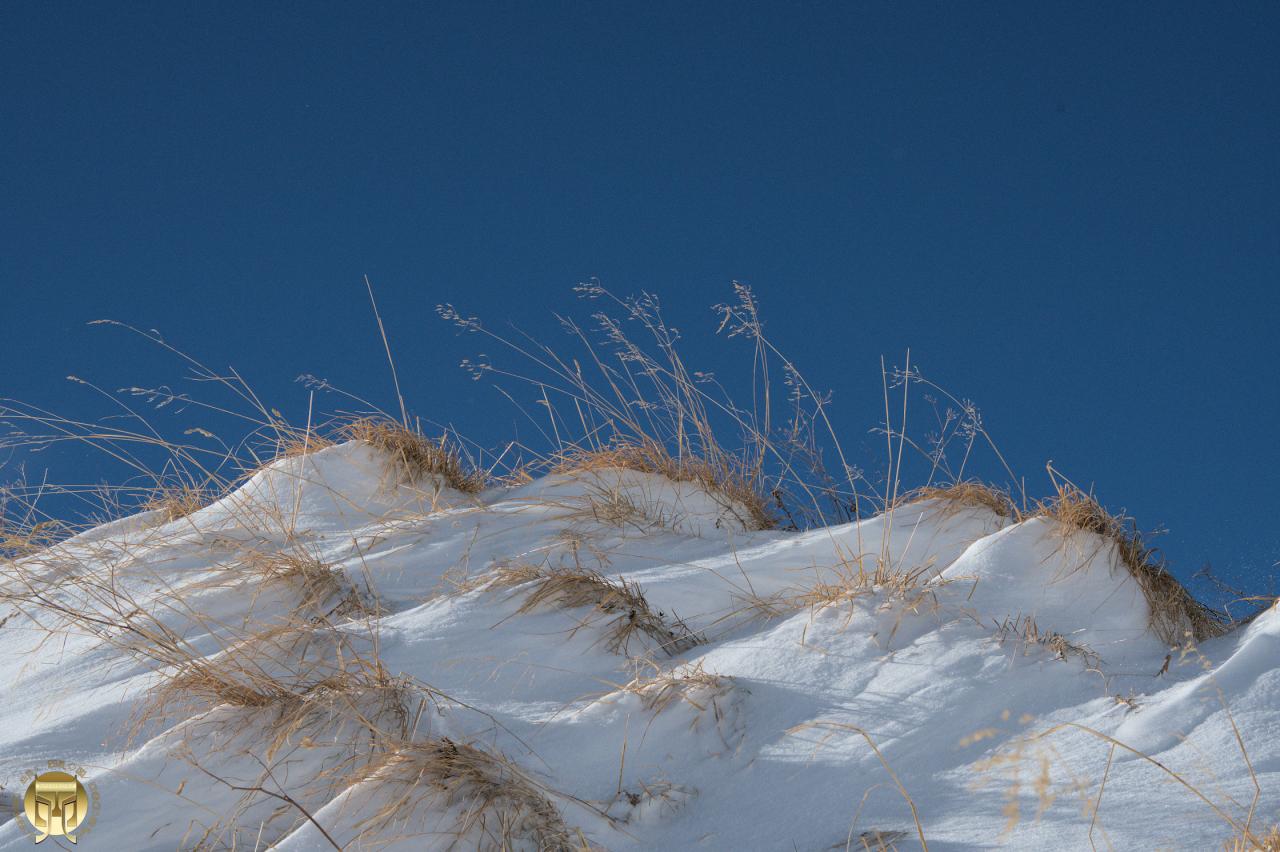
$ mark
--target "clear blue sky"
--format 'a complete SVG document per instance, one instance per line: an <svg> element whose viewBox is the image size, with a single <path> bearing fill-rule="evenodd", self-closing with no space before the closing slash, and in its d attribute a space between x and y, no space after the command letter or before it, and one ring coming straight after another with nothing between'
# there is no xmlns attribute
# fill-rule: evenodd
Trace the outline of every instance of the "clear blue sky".
<svg viewBox="0 0 1280 852"><path fill-rule="evenodd" d="M856 452L880 417L879 356L900 364L906 347L931 378L978 402L1011 461L1040 490L1045 459L1168 535L1160 541L1183 576L1209 559L1229 577L1264 582L1280 557L1280 490L1275 489L1280 219L1280 4L577 4L7 3L0 11L0 392L74 414L105 413L103 403L62 378L71 372L110 386L176 380L179 368L152 349L84 322L106 316L153 328L216 365L234 364L280 407L295 412L306 394L293 380L308 371L391 404L387 375L360 276L374 279L412 408L497 444L515 419L506 402L455 369L476 348L435 319L433 305L448 300L495 323L511 318L547 334L549 310L581 312L569 288L594 275L620 293L652 289L688 335L691 359L724 357L708 309L736 279L751 283L765 305L771 336L835 397L835 413ZM60 479L85 477L58 456Z"/></svg>

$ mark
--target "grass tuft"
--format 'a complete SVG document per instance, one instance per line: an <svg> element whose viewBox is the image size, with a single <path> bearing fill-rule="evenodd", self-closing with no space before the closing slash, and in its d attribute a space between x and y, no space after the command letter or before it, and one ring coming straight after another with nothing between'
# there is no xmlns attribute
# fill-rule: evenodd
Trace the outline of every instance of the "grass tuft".
<svg viewBox="0 0 1280 852"><path fill-rule="evenodd" d="M622 691L639 696L645 709L659 714L676 702L685 702L701 713L715 706L718 699L725 697L733 690L731 678L706 672L700 662L692 666L679 669L675 671L663 670L650 663L654 671L647 675L640 673L622 687Z"/></svg>
<svg viewBox="0 0 1280 852"><path fill-rule="evenodd" d="M652 609L639 586L622 578L614 581L596 571L580 567L568 568L551 568L521 563L499 566L492 584L496 588L509 588L527 585L531 587L517 612L523 614L544 606L559 609L591 608L594 616L609 619L604 631L606 648L613 653L628 655L631 644L642 636L656 642L659 649L671 657L703 642L680 619Z"/></svg>
<svg viewBox="0 0 1280 852"><path fill-rule="evenodd" d="M1015 521L1022 520L1022 514L1008 491L976 480L967 480L944 486L925 486L914 490L899 498L895 505L899 506L931 500L936 500L944 503L949 511L957 511L963 508L985 508L1000 517Z"/></svg>
<svg viewBox="0 0 1280 852"><path fill-rule="evenodd" d="M367 616L373 614L373 608L365 601L340 568L326 564L310 554L300 553L277 553L267 554L253 553L244 560L246 566L266 582L285 584L299 593L300 601L295 613L315 613L324 619L356 616Z"/></svg>
<svg viewBox="0 0 1280 852"><path fill-rule="evenodd" d="M545 852L570 852L586 846L569 828L544 787L502 755L444 737L405 744L381 757L363 779L376 781L379 789L389 797L383 806L362 821L366 835L387 824L406 825L420 806L441 803L456 810L456 821L449 830L460 845L474 839L477 849L523 849L529 841ZM435 815L431 816L432 834L438 831Z"/></svg>
<svg viewBox="0 0 1280 852"><path fill-rule="evenodd" d="M996 641L1001 644L1012 638L1020 644L1023 655L1028 657L1035 649L1041 649L1049 652L1058 660L1065 662L1074 656L1080 658L1087 668L1095 669L1099 667L1101 661L1097 653L1085 645L1072 642L1061 634L1051 631L1042 630L1032 616L1020 615L1011 619L1007 617L996 626Z"/></svg>
<svg viewBox="0 0 1280 852"><path fill-rule="evenodd" d="M619 440L607 446L589 449L573 448L560 453L551 463L551 473L587 472L610 469L623 469L662 476L674 482L690 483L698 486L730 512L749 530L773 529L778 525L767 500L755 487L734 456L720 453L715 463L697 457L673 455L663 443L643 437L633 440Z"/></svg>
<svg viewBox="0 0 1280 852"><path fill-rule="evenodd" d="M1056 496L1040 503L1033 515L1058 521L1067 537L1076 530L1094 533L1114 545L1117 561L1126 568L1138 584L1148 604L1150 630L1168 645L1182 645L1188 633L1197 641L1222 634L1229 628L1223 617L1195 599L1167 569L1157 549L1146 544L1133 519L1123 514L1112 514L1092 496L1068 481L1054 477Z"/></svg>
<svg viewBox="0 0 1280 852"><path fill-rule="evenodd" d="M832 568L832 580L820 579L795 593L790 599L791 606L817 609L844 604L862 597L878 595L887 600L899 600L917 603L932 567L927 565L903 571L893 570L884 562L878 560L876 570L870 571L865 569L861 560L844 560Z"/></svg>
<svg viewBox="0 0 1280 852"><path fill-rule="evenodd" d="M302 456L333 446L335 441L310 429L291 428L279 423L276 428L272 458L276 459Z"/></svg>
<svg viewBox="0 0 1280 852"><path fill-rule="evenodd" d="M368 417L355 420L340 427L337 433L345 439L362 441L388 455L399 480L412 485L431 475L439 476L448 486L464 493L477 494L486 488L486 476L481 472L467 467L464 463L461 451L444 437L433 440L395 421L383 418Z"/></svg>
<svg viewBox="0 0 1280 852"><path fill-rule="evenodd" d="M158 511L166 524L186 517L210 504L213 498L207 490L185 484L179 485L163 485L155 490L139 507L144 511Z"/></svg>
<svg viewBox="0 0 1280 852"><path fill-rule="evenodd" d="M1246 836L1242 834L1234 838L1226 848L1231 852L1280 852L1280 825L1273 826L1265 835Z"/></svg>

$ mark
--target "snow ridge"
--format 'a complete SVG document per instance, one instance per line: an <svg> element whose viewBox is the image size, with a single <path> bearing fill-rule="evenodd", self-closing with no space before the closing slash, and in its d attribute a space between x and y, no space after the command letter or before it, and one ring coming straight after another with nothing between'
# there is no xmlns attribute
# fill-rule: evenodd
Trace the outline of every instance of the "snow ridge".
<svg viewBox="0 0 1280 852"><path fill-rule="evenodd" d="M9 792L23 772L53 757L90 768L103 805L86 848L454 848L763 849L904 848L957 849L1219 848L1247 822L1259 835L1280 817L1280 615L1273 607L1237 632L1173 651L1151 633L1143 592L1096 535L1064 532L1046 517L1014 522L986 509L924 500L857 523L796 533L748 530L737 508L691 484L615 468L555 476L471 496L432 476L407 485L391 476L384 455L352 441L270 463L217 503L166 524L152 512L110 523L6 566L0 610L0 781ZM108 612L90 579L121 593L187 658L140 659L128 636L104 643L101 631L64 630L51 601L77 612ZM0 849L28 848L29 838L14 819L0 825Z"/></svg>

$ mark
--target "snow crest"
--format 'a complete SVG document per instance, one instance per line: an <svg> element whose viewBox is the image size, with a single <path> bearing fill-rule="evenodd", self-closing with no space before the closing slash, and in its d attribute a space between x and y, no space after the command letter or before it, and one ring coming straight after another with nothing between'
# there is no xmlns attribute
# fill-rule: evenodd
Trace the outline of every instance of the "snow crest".
<svg viewBox="0 0 1280 852"><path fill-rule="evenodd" d="M1253 829L1280 819L1280 611L1193 649L1170 650L1150 633L1144 594L1101 539L1034 518L1017 524L981 509L925 500L858 523L800 532L750 531L737 507L690 484L620 469L548 478L468 496L435 481L398 483L376 451L354 442L272 462L218 502L168 524L144 514L105 525L6 567L0 618L0 785L13 792L21 774L54 758L87 768L102 801L85 849L232 848L554 848L563 838L611 849L854 849L890 839L898 848L966 849L1002 846L1020 849L1219 848L1246 819L1258 789ZM103 603L85 588L116 588L199 664L140 659L122 643L75 631L49 637L54 620L21 595L23 588L82 611L102 611ZM292 685L290 694L246 701L230 688L264 680L211 686L189 675L234 660ZM506 821L476 809L478 778L501 778L492 795ZM0 824L0 849L29 849L30 838L14 818ZM178 682L169 712L153 712L156 691ZM626 660L610 636L634 628ZM680 631L681 645L663 642L661 630Z"/></svg>

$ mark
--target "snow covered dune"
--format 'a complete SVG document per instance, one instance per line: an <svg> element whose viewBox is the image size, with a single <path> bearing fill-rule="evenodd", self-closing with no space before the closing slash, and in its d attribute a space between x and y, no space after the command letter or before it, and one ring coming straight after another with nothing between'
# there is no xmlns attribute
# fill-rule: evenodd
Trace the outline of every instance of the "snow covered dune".
<svg viewBox="0 0 1280 852"><path fill-rule="evenodd" d="M88 768L102 804L82 849L256 848L809 850L842 849L1218 849L1248 834L1260 839L1280 818L1280 612L1273 607L1233 632L1196 641L1189 616L1179 649L1157 633L1148 593L1106 539L1042 516L1019 521L986 508L927 498L855 524L796 532L752 530L744 508L693 484L621 468L557 473L527 484L469 493L432 474L406 478L383 452L357 440L274 461L217 502L171 522L155 512L118 521L5 565L0 613L0 783L11 792L24 772L55 758ZM17 817L0 824L0 849L26 849L32 841Z"/></svg>

